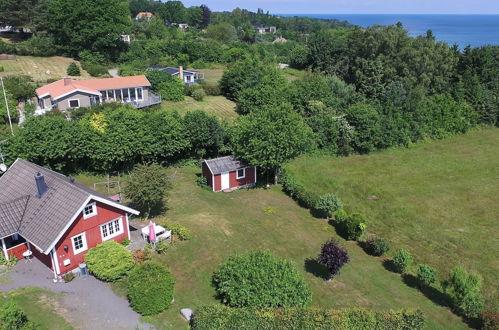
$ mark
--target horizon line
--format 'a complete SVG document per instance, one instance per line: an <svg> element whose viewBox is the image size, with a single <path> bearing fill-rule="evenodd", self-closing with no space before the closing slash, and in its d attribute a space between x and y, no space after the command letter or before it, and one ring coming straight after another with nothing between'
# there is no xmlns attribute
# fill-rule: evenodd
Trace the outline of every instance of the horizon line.
<svg viewBox="0 0 499 330"><path fill-rule="evenodd" d="M497 13L468 13L470 14L464 13L274 13L271 15L463 15L474 16L472 15L479 16L499 16L499 12Z"/></svg>

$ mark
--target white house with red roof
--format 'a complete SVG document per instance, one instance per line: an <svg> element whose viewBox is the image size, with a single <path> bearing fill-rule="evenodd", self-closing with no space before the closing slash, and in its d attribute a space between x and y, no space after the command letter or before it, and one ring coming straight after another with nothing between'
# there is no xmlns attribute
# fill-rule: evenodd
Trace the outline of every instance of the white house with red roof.
<svg viewBox="0 0 499 330"><path fill-rule="evenodd" d="M150 12L138 12L135 18L137 20L143 19L149 21L151 20L154 15Z"/></svg>
<svg viewBox="0 0 499 330"><path fill-rule="evenodd" d="M70 78L65 78L38 88L36 92L38 99L38 105L37 114L42 114L49 110L56 108L63 111L74 108L87 107L98 104L109 102L129 103L137 108L141 108L161 103L161 97L150 90L151 85L147 78L143 75L136 76L96 79L86 79L78 80Z"/></svg>

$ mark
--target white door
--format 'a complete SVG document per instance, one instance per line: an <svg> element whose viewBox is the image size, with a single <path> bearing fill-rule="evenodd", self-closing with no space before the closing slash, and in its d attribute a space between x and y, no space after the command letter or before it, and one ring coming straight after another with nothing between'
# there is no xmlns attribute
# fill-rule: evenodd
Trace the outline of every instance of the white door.
<svg viewBox="0 0 499 330"><path fill-rule="evenodd" d="M229 172L225 173L222 173L221 176L221 190L229 189L230 188L229 177Z"/></svg>

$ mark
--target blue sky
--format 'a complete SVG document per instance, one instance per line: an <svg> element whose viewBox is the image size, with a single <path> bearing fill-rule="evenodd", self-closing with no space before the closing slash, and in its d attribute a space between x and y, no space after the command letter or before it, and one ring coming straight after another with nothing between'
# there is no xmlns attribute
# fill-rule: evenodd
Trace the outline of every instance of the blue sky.
<svg viewBox="0 0 499 330"><path fill-rule="evenodd" d="M435 13L464 14L499 14L499 0L183 0L183 3L187 6L206 4L213 10L219 11L226 10L231 10L237 7L249 9L255 12L259 7L268 10L272 13L280 13L284 14L295 13L306 13L310 14L319 13L323 14L328 13L334 14L371 13L379 14L382 13L411 13L418 14Z"/></svg>

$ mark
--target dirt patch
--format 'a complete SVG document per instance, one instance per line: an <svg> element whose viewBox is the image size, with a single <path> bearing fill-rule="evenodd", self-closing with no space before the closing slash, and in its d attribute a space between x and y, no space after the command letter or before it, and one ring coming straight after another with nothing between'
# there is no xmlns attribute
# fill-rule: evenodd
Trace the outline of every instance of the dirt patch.
<svg viewBox="0 0 499 330"><path fill-rule="evenodd" d="M43 294L38 297L38 301L40 304L50 306L52 310L54 310L55 313L60 316L66 320L66 322L71 323L69 319L66 317L69 313L69 310L64 307L56 298L56 296L51 296L44 294Z"/></svg>

